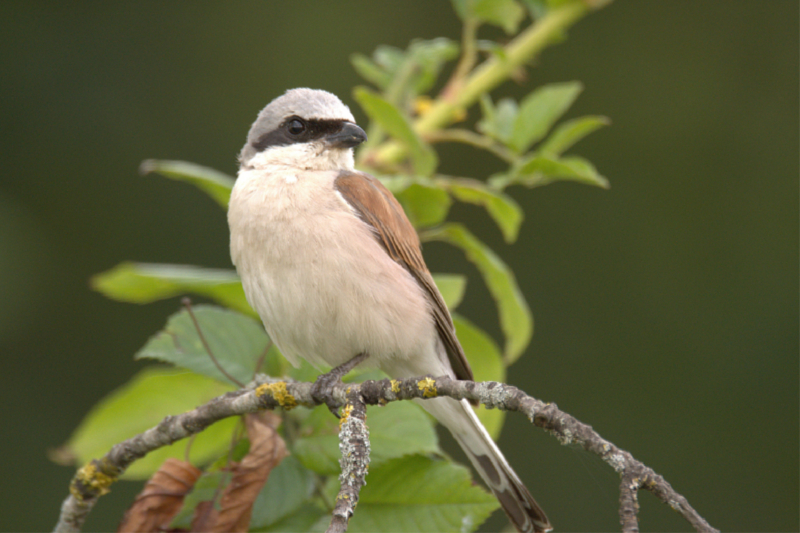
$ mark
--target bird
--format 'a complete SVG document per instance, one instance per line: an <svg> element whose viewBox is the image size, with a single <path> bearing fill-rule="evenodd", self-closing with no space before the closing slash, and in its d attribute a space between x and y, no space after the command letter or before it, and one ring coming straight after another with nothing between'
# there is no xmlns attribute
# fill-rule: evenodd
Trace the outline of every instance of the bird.
<svg viewBox="0 0 800 533"><path fill-rule="evenodd" d="M255 118L239 156L239 170L230 198L228 213L231 258L241 279L247 300L262 320L266 331L290 363L296 366L304 359L316 367L352 368L355 364L378 368L392 378L443 376L472 381L473 373L457 337L451 315L423 259L419 237L396 198L377 178L355 169L353 149L367 139L366 132L358 126L349 108L334 94L320 89L294 88L271 101ZM449 430L519 532L541 532L553 529L548 518L501 453L467 401L442 397L418 401L420 405Z"/></svg>

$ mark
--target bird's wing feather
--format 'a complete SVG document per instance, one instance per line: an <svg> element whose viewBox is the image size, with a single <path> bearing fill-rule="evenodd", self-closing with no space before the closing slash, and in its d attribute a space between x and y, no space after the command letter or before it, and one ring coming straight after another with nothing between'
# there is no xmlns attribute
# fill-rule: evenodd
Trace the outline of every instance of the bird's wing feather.
<svg viewBox="0 0 800 533"><path fill-rule="evenodd" d="M373 228L375 237L393 260L405 267L425 291L428 297L438 333L445 347L449 361L457 379L473 380L472 371L455 333L454 325L445 303L424 261L418 236L399 203L389 190L379 181L370 175L353 171L341 171L335 180L334 187L358 214L362 220Z"/></svg>

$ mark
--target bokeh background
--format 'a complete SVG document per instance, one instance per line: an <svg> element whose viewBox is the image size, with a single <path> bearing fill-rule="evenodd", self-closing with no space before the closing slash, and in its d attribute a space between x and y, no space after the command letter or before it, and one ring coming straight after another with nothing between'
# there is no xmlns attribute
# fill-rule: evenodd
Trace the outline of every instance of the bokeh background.
<svg viewBox="0 0 800 533"><path fill-rule="evenodd" d="M451 216L466 222L511 264L536 316L536 333L527 354L511 369L509 381L577 416L665 476L717 528L734 531L798 531L798 500L798 3L792 0L618 1L574 26L565 42L545 51L522 85L509 85L498 94L520 96L542 83L580 79L586 88L569 115L604 114L614 122L572 150L591 159L613 185L608 191L568 183L510 191L527 212L518 244L505 246L494 224L477 208L456 207ZM347 60L353 52L370 54L379 43L405 47L412 38L460 37L460 25L448 2L411 1L397 2L47 2L10 0L0 3L0 331L2 428L0 530L50 530L74 470L49 463L46 451L64 442L89 408L143 366L131 357L180 305L176 299L142 307L110 301L88 289L88 277L127 259L229 267L225 214L193 187L136 172L145 158L186 159L234 174L236 155L258 110L288 87L321 87L339 94L365 120L350 95L359 80ZM563 447L519 417L509 417L499 444L561 531L617 530L617 475L578 447ZM457 250L433 243L424 250L432 271L465 272L473 276L460 312L500 338L493 306L477 275ZM497 162L461 146L444 147L442 170L482 178L499 169ZM86 530L112 530L138 486L121 482L95 509ZM642 530L667 531L690 529L672 510L644 492L640 497ZM486 529L503 527L503 517L496 516Z"/></svg>

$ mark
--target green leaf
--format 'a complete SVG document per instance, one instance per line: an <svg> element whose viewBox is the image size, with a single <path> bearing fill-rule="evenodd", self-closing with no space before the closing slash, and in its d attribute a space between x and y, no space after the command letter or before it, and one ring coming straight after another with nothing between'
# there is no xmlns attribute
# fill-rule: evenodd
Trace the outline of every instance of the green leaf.
<svg viewBox="0 0 800 533"><path fill-rule="evenodd" d="M407 216L415 227L424 227L436 225L445 220L452 202L450 196L441 188L419 182L411 184L405 189L395 195L402 205Z"/></svg>
<svg viewBox="0 0 800 533"><path fill-rule="evenodd" d="M415 181L412 177L403 175L381 176L376 175L383 185L387 187L392 193L396 195L400 193L410 186Z"/></svg>
<svg viewBox="0 0 800 533"><path fill-rule="evenodd" d="M370 469L366 484L361 491L357 511L350 521L348 528L349 533L371 532L403 532L416 533L452 531L470 532L476 530L499 505L495 497L473 483L469 469L448 461L438 460L418 455L414 455L390 461ZM334 479L328 486L327 494L334 496L339 486ZM330 520L323 519L314 527L315 531L322 524L324 528Z"/></svg>
<svg viewBox="0 0 800 533"><path fill-rule="evenodd" d="M195 294L210 298L227 307L252 316L257 316L247 302L239 277L234 270L211 269L187 265L156 264L124 262L109 270L93 276L90 283L93 289L114 300L133 303L147 303L189 293Z"/></svg>
<svg viewBox="0 0 800 533"><path fill-rule="evenodd" d="M426 415L418 405L410 402L393 402L386 406L369 406L367 416L367 422L370 432L371 454L370 464L372 469L386 461L407 455L418 453L425 454L440 453L438 442L432 419ZM340 471L339 461L340 455L339 449L338 424L326 409L316 409L300 429L300 433L306 435L295 442L293 453L305 467L324 475L337 475Z"/></svg>
<svg viewBox="0 0 800 533"><path fill-rule="evenodd" d="M534 20L538 20L546 15L548 11L548 0L522 0L529 13Z"/></svg>
<svg viewBox="0 0 800 533"><path fill-rule="evenodd" d="M250 523L250 529L263 528L273 525L295 513L310 498L314 488L314 474L303 466L295 457L289 456L282 460L280 464L271 471L267 482L255 500Z"/></svg>
<svg viewBox="0 0 800 533"><path fill-rule="evenodd" d="M502 383L506 381L506 372L499 348L489 335L463 317L454 314L453 318L456 329L457 336L462 346L473 371L475 381L494 381ZM478 417L491 435L493 439L497 439L502 428L506 412L498 409L488 409L482 406L477 411Z"/></svg>
<svg viewBox="0 0 800 533"><path fill-rule="evenodd" d="M512 135L519 111L516 102L509 98L505 98L499 101L495 108L491 102L490 98L487 96L481 99L481 104L483 112L483 118L476 125L477 129L484 134L497 140L504 144L508 144Z"/></svg>
<svg viewBox="0 0 800 533"><path fill-rule="evenodd" d="M589 162L576 156L564 157L559 159L543 156L533 156L522 164L512 175L510 183L518 183L530 187L540 186L559 180L570 180L605 188L609 187L608 181L602 176L597 171Z"/></svg>
<svg viewBox="0 0 800 533"><path fill-rule="evenodd" d="M309 415L301 420L298 432L299 437L295 441L292 447L292 454L302 463L305 468L322 475L335 475L339 470L338 429L338 423L326 409L313 409Z"/></svg>
<svg viewBox="0 0 800 533"><path fill-rule="evenodd" d="M513 243L516 239L524 214L519 205L510 197L502 193L490 189L483 183L476 180L462 179L439 179L436 183L441 183L457 200L482 206L484 207L500 228L507 243Z"/></svg>
<svg viewBox="0 0 800 533"><path fill-rule="evenodd" d="M444 63L458 57L459 45L450 39L440 37L428 40L415 39L409 47L409 57L414 63L415 67L412 79L412 90L415 95L426 93L435 83Z"/></svg>
<svg viewBox="0 0 800 533"><path fill-rule="evenodd" d="M86 416L65 445L66 453L74 455L76 463L83 464L92 459L102 457L114 445L156 426L165 416L181 414L229 391L231 387L209 378L192 373L160 367L144 368L128 382L98 402ZM239 417L232 417L215 423L191 439L190 458L194 464L202 464L211 461L230 448L231 436ZM132 464L122 476L126 479L147 479L157 470L167 457L184 459L189 439L184 439L169 446L155 450Z"/></svg>
<svg viewBox="0 0 800 533"><path fill-rule="evenodd" d="M251 380L257 365L270 343L260 323L239 313L210 305L196 305L192 309L204 337L216 359L226 372L242 383L246 383ZM227 383L228 379L216 366L209 355L188 312L183 310L170 317L164 329L151 338L148 342L136 355L136 359L152 359L172 364Z"/></svg>
<svg viewBox="0 0 800 533"><path fill-rule="evenodd" d="M476 48L480 51L490 53L499 60L505 62L508 58L508 54L503 45L497 42L489 40L476 40ZM482 97L488 97L488 94L483 94Z"/></svg>
<svg viewBox="0 0 800 533"><path fill-rule="evenodd" d="M507 366L516 361L528 345L533 332L533 320L530 310L511 270L495 253L460 224L450 223L441 227L427 231L424 235L427 239L444 241L462 249L470 261L474 263L482 275L490 292L497 303L501 328L505 336L504 358Z"/></svg>
<svg viewBox="0 0 800 533"><path fill-rule="evenodd" d="M558 126L548 139L543 142L538 151L541 155L558 156L586 136L596 130L611 123L607 117L599 116L586 116L564 122Z"/></svg>
<svg viewBox="0 0 800 533"><path fill-rule="evenodd" d="M516 32L520 23L523 19L525 15L525 10L514 0L452 0L453 7L457 14L463 21L472 20L483 22L502 27L507 34L511 34Z"/></svg>
<svg viewBox="0 0 800 533"><path fill-rule="evenodd" d="M516 33L520 23L523 19L525 15L525 10L514 0L471 0L471 6L472 14L480 20L501 27L508 34Z"/></svg>
<svg viewBox="0 0 800 533"><path fill-rule="evenodd" d="M469 4L470 0L451 0L452 5L454 10L459 17L464 21L471 17L471 13L469 9Z"/></svg>
<svg viewBox="0 0 800 533"><path fill-rule="evenodd" d="M467 280L466 276L457 274L445 274L439 273L433 275L434 280L449 310L457 309L463 298L466 287Z"/></svg>
<svg viewBox="0 0 800 533"><path fill-rule="evenodd" d="M509 140L510 147L521 153L526 151L536 142L542 139L559 118L567 111L582 90L582 85L578 82L567 82L542 86L530 94L521 102L518 113L514 122L512 135Z"/></svg>
<svg viewBox="0 0 800 533"><path fill-rule="evenodd" d="M381 89L385 89L389 84L391 80L391 76L387 71L367 57L362 54L354 54L350 56L350 61L357 72L365 79Z"/></svg>
<svg viewBox="0 0 800 533"><path fill-rule="evenodd" d="M145 174L154 172L175 180L188 182L196 186L205 192L221 206L227 208L235 178L211 168L184 161L154 160L144 160L140 166L140 173Z"/></svg>
<svg viewBox="0 0 800 533"><path fill-rule="evenodd" d="M250 533L258 532L271 533L302 532L311 531L317 522L324 524L321 531L325 531L328 525L324 522L325 518L330 523L330 514L323 511L320 507L310 504L305 504L296 511L277 522L265 527L249 528Z"/></svg>
<svg viewBox="0 0 800 533"><path fill-rule="evenodd" d="M357 87L354 92L354 97L368 116L390 134L406 145L409 149L416 175L427 176L432 174L438 163L438 159L434 150L418 136L405 116L393 105L375 93L364 87Z"/></svg>
<svg viewBox="0 0 800 533"><path fill-rule="evenodd" d="M394 75L405 61L406 57L406 52L396 47L385 45L379 45L373 54L376 63L382 67L393 77Z"/></svg>

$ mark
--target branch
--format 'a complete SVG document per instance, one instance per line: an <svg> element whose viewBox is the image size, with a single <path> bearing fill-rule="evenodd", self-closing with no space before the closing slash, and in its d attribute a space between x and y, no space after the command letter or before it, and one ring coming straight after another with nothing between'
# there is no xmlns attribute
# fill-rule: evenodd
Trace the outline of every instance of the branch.
<svg viewBox="0 0 800 533"><path fill-rule="evenodd" d="M520 67L529 62L590 10L602 7L611 0L582 0L568 3L560 7L549 10L548 14L525 30L504 47L502 55L494 55L476 67L468 76L462 73L458 83L448 85L442 95L434 101L432 107L415 121L414 130L423 137L451 123L461 110L469 108L479 99L482 94L490 92L506 80ZM380 166L399 161L407 152L405 146L396 141L390 141L376 148L376 153L372 159Z"/></svg>
<svg viewBox="0 0 800 533"><path fill-rule="evenodd" d="M341 457L340 461L341 473L339 477L340 483L340 490L337 496L332 521L326 533L342 533L347 530L349 519L353 515L359 496L360 488L364 485L369 462L370 447L366 422L366 405L357 387L349 387L347 396L348 402L342 410L342 419L340 423L340 447Z"/></svg>
<svg viewBox="0 0 800 533"><path fill-rule="evenodd" d="M109 488L133 461L156 449L197 433L220 419L268 409L291 409L299 405L310 407L327 404L344 407L340 434L341 466L341 488L337 499L329 532L344 532L358 500L359 489L364 485L369 456L369 444L365 421L367 405L381 405L393 401L447 396L456 399L475 400L487 407L522 412L535 425L555 435L562 444L577 444L600 457L621 475L619 512L624 532L638 532L638 491L645 488L684 517L699 532L716 532L663 477L596 433L590 426L559 410L555 404L543 402L528 395L516 387L494 382L455 381L449 378L412 378L401 380L366 381L360 384L335 384L314 400L311 393L313 384L279 381L260 376L255 383L244 389L226 394L184 414L167 417L154 428L114 446L102 459L92 461L77 472L70 485L70 495L63 503L59 521L55 528L56 532L78 532L99 497L108 492Z"/></svg>

